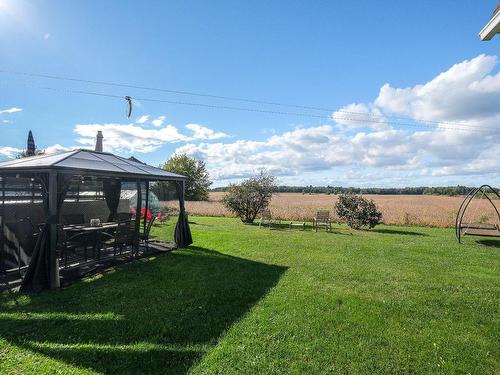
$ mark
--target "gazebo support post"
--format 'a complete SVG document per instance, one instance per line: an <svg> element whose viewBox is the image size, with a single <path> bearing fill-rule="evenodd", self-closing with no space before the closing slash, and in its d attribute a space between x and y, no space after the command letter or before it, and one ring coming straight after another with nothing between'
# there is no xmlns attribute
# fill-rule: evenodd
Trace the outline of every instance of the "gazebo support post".
<svg viewBox="0 0 500 375"><path fill-rule="evenodd" d="M49 264L50 266L50 288L55 289L60 287L59 272L56 253L57 237L57 221L58 216L57 205L57 173L53 171L49 173L49 192L48 196L49 210L49 216L50 234L49 232L50 240Z"/></svg>
<svg viewBox="0 0 500 375"><path fill-rule="evenodd" d="M140 231L141 216L142 196L142 184L140 180L137 180L136 185L137 183L137 190L136 209L136 213L134 229L135 233L133 246L134 250L134 254L135 252L136 256L139 250L140 236L139 237Z"/></svg>
<svg viewBox="0 0 500 375"><path fill-rule="evenodd" d="M149 180L145 181L145 195L146 193L145 200L145 213L143 223L143 233L144 237L146 235L147 221L147 215L149 208L149 190L150 186L149 185Z"/></svg>
<svg viewBox="0 0 500 375"><path fill-rule="evenodd" d="M2 193L1 216L0 221L1 219L0 228L0 274L3 274L6 270L4 258L4 232L5 210L5 176L4 174L0 175L0 176L2 180L1 189L2 189Z"/></svg>

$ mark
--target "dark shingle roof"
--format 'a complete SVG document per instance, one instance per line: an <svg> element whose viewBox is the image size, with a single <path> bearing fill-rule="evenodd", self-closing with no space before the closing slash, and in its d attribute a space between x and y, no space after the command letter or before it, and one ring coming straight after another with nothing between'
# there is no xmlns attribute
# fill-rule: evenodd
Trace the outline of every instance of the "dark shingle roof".
<svg viewBox="0 0 500 375"><path fill-rule="evenodd" d="M82 173L106 176L127 177L143 178L151 180L182 180L187 177L172 173L143 163L128 159L109 153L99 152L81 149L76 150L47 155L42 155L0 162L0 172L15 172L45 170L61 170L70 173Z"/></svg>

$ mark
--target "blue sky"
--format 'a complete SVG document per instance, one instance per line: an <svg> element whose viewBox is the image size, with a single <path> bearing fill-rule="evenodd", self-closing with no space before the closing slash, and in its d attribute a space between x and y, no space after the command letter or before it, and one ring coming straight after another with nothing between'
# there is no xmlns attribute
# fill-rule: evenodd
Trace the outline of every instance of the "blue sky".
<svg viewBox="0 0 500 375"><path fill-rule="evenodd" d="M0 0L0 70L34 73L286 103L326 108L332 111L319 111L109 86L37 78L0 72L0 158L11 157L25 146L27 131L32 129L38 146L52 151L76 147L91 147L96 130L103 129L106 149L126 156L133 155L156 166L177 151L205 159L217 186L243 178L263 168L277 175L283 184L395 186L498 183L500 112L500 78L497 59L500 49L500 35L489 42L481 42L477 34L489 18L497 1L302 1L246 2L214 1L144 2L122 1L44 1ZM238 111L138 100L134 100L132 117L127 119L124 99L78 94L74 90L182 102L250 108L262 111L299 112L307 116Z"/></svg>

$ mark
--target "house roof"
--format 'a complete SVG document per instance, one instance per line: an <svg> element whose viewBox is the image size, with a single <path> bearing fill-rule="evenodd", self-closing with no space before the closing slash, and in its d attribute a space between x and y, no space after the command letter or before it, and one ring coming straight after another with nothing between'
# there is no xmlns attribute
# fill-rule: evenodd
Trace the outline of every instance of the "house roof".
<svg viewBox="0 0 500 375"><path fill-rule="evenodd" d="M52 154L48 154L0 162L0 173L37 172L47 172L53 170L69 173L111 177L122 177L137 178L151 180L186 180L185 176L180 175L163 170L149 165L124 158L110 153L100 152L82 149Z"/></svg>
<svg viewBox="0 0 500 375"><path fill-rule="evenodd" d="M489 21L479 33L481 40L485 41L490 40L497 34L500 33L500 4L499 2L493 13Z"/></svg>

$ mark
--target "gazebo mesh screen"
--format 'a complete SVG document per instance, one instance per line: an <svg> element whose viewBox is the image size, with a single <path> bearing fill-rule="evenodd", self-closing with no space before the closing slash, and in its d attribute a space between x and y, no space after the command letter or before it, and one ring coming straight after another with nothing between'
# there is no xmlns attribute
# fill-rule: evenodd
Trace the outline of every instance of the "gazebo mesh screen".
<svg viewBox="0 0 500 375"><path fill-rule="evenodd" d="M46 217L43 209L42 188L37 179L20 176L5 176L0 176L0 184L1 188L0 199L0 274L23 271L29 263L36 240L34 234L37 230L38 226L46 221Z"/></svg>
<svg viewBox="0 0 500 375"><path fill-rule="evenodd" d="M160 220L165 224L162 228L162 232L161 236L163 240L170 242L175 242L175 237L174 233L179 213L179 199L176 188L176 182L152 182L150 185L150 191L158 200L159 204Z"/></svg>
<svg viewBox="0 0 500 375"><path fill-rule="evenodd" d="M36 234L47 219L43 206L42 186L37 178L16 175L0 177L0 234L0 275L4 275L14 272L24 273L30 261L36 241ZM108 222L110 211L105 198L104 189L106 178L74 176L71 180L61 209L60 220L60 225L82 224L89 225L91 219L98 219L102 222ZM152 236L156 236L163 241L174 242L174 232L179 212L179 206L178 195L176 191L175 182L151 182L147 200L149 209L145 210L146 202L146 182L141 182L141 189L142 202L140 232L145 231L144 216L149 220L154 216L156 220L151 232ZM121 181L121 187L120 198L116 214L112 221L134 220L137 209L137 181ZM98 255L87 248L84 255L83 250L68 253L68 261L60 262L60 266L94 260ZM106 255L101 252L98 256ZM161 227L157 224L162 223Z"/></svg>

